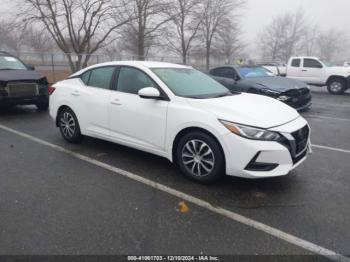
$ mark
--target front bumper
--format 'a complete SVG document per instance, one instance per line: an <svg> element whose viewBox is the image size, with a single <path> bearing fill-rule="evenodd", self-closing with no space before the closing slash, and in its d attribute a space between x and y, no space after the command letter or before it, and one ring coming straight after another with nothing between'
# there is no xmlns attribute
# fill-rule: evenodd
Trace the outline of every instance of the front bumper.
<svg viewBox="0 0 350 262"><path fill-rule="evenodd" d="M45 85L37 85L35 92L30 91L30 92L24 91L26 90L21 90L22 93L19 93L13 94L9 91L8 87L0 87L0 106L26 105L29 105L46 102L47 104L49 99L48 87L45 83Z"/></svg>
<svg viewBox="0 0 350 262"><path fill-rule="evenodd" d="M311 106L312 102L312 96L310 90L304 88L299 90L294 89L281 94L284 96L286 96L290 97L287 101L283 102L285 103L298 111L302 111L306 110Z"/></svg>
<svg viewBox="0 0 350 262"><path fill-rule="evenodd" d="M294 107L296 111L297 110L299 112L305 111L309 109L310 108L312 104L311 99L310 102L307 103L299 107Z"/></svg>
<svg viewBox="0 0 350 262"><path fill-rule="evenodd" d="M49 98L48 95L36 95L38 96L22 97L15 97L17 98L9 97L1 97L0 95L0 106L4 106L4 107L8 106L23 105L31 105L43 102L48 102Z"/></svg>
<svg viewBox="0 0 350 262"><path fill-rule="evenodd" d="M348 76L347 79L347 89L350 89L350 76Z"/></svg>
<svg viewBox="0 0 350 262"><path fill-rule="evenodd" d="M246 139L231 133L221 137L226 157L226 171L227 175L248 178L262 178L282 176L287 175L292 170L301 164L311 152L311 145L309 136L305 147L297 156L290 151L292 150L282 143L271 141L258 141ZM301 129L307 125L307 122L301 117L283 126L271 129L272 130L287 135ZM255 170L251 167L252 162L266 165L257 165L261 170Z"/></svg>

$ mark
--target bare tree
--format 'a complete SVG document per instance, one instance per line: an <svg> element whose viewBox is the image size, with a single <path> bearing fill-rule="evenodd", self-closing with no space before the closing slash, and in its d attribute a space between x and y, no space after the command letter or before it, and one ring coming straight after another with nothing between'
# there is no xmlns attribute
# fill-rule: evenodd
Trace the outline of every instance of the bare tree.
<svg viewBox="0 0 350 262"><path fill-rule="evenodd" d="M235 58L241 57L244 55L245 47L246 46L242 39L241 40L242 33L240 30L239 25L237 21L233 21L230 19L226 19L223 24L220 28L218 33L218 37L214 43L214 51L213 53L217 55L220 59L224 59L225 63L230 64L234 62Z"/></svg>
<svg viewBox="0 0 350 262"><path fill-rule="evenodd" d="M314 25L310 25L306 30L305 37L304 35L303 45L305 49L304 52L307 56L310 56L315 55L318 40L320 32L319 27L320 26Z"/></svg>
<svg viewBox="0 0 350 262"><path fill-rule="evenodd" d="M244 0L204 0L202 4L203 6L203 12L201 15L203 18L203 22L201 28L201 33L204 40L205 47L206 65L206 69L208 70L210 66L210 59L212 48L213 41L218 34L220 26L224 25L224 21L228 19L237 19L238 12L243 6L245 2Z"/></svg>
<svg viewBox="0 0 350 262"><path fill-rule="evenodd" d="M289 12L277 17L273 19L271 23L264 27L258 37L258 45L262 53L263 59L279 60L284 62L288 60L292 55L302 51L303 47L303 41L307 31L306 25L307 23L304 12L301 8L295 12Z"/></svg>
<svg viewBox="0 0 350 262"><path fill-rule="evenodd" d="M307 31L307 27L305 26L309 23L307 23L305 13L302 9L298 9L294 14L290 14L289 21L290 19L289 30L285 38L284 47L282 50L282 54L284 61L286 61L294 54L296 54L303 49L302 44L302 42L305 36Z"/></svg>
<svg viewBox="0 0 350 262"><path fill-rule="evenodd" d="M332 28L328 29L321 32L320 32L317 38L317 49L318 53L317 55L326 61L330 61L329 62L333 61L336 57L342 50L346 50L347 44L348 44L348 40L345 35L345 33L340 30Z"/></svg>
<svg viewBox="0 0 350 262"><path fill-rule="evenodd" d="M129 22L130 18L123 15L126 8L125 3L117 0L112 1L108 0L23 0L21 3L22 10L21 15L25 17L25 22L33 22L42 26L49 34L58 46L60 50L67 54L68 59L72 72L76 71L87 65L91 55L116 39L111 35L114 31ZM115 13L119 14L117 19Z"/></svg>
<svg viewBox="0 0 350 262"><path fill-rule="evenodd" d="M127 11L130 20L128 24L125 28L122 33L122 37L124 38L124 47L132 52L137 51L138 60L144 60L150 47L154 44L154 40L160 35L160 30L170 19L166 16L166 12L169 7L170 3L168 0L124 0L124 2L130 4L130 6Z"/></svg>
<svg viewBox="0 0 350 262"><path fill-rule="evenodd" d="M168 48L175 53L181 56L183 64L187 64L187 58L191 49L200 27L202 19L196 10L200 8L200 0L176 0L171 9L169 9L168 15L171 23L169 24L171 25L169 29L166 33L167 43Z"/></svg>
<svg viewBox="0 0 350 262"><path fill-rule="evenodd" d="M48 52L52 52L55 48L55 44L51 37L47 32L40 30L37 29L33 27L26 28L21 31L25 42L28 46L26 50L32 50L34 51L43 53Z"/></svg>
<svg viewBox="0 0 350 262"><path fill-rule="evenodd" d="M23 37L20 31L21 30L13 30L13 28L15 28L14 24L11 22L0 21L0 49L2 50L6 50L18 54L21 49L22 49L24 44Z"/></svg>

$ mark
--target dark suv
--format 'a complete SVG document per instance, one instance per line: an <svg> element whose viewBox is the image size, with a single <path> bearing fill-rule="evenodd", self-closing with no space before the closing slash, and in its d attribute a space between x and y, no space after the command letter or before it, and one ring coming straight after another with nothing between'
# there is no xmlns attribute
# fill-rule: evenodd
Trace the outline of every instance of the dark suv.
<svg viewBox="0 0 350 262"><path fill-rule="evenodd" d="M283 102L299 111L304 111L309 109L312 103L312 97L310 89L306 83L296 80L273 75L273 73L263 67L254 65L245 65L237 66L226 65L212 69L209 74L216 80L228 88L231 92L244 92L262 95L271 97Z"/></svg>
<svg viewBox="0 0 350 262"><path fill-rule="evenodd" d="M5 52L0 52L0 106L30 105L36 105L39 110L47 110L49 105L49 94L47 78L41 75L32 67L27 65L18 58Z"/></svg>

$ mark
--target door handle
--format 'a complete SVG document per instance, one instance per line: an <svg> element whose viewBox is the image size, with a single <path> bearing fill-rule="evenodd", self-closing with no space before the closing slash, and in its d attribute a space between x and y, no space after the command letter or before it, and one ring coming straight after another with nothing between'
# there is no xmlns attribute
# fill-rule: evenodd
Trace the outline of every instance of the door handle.
<svg viewBox="0 0 350 262"><path fill-rule="evenodd" d="M117 99L113 99L110 103L114 105L118 105L118 106L122 105L120 102L120 100L116 98Z"/></svg>
<svg viewBox="0 0 350 262"><path fill-rule="evenodd" d="M303 69L302 72L307 72L309 70Z"/></svg>
<svg viewBox="0 0 350 262"><path fill-rule="evenodd" d="M74 90L71 94L74 96L80 96L80 92L78 90Z"/></svg>

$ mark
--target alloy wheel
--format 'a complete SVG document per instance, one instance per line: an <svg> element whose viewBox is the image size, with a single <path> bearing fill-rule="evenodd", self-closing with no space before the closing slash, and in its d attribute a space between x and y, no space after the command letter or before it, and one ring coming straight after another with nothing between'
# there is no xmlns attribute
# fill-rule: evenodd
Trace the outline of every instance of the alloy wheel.
<svg viewBox="0 0 350 262"><path fill-rule="evenodd" d="M67 138L72 138L74 135L76 127L76 124L74 118L71 113L67 112L64 112L60 120L60 126L63 133Z"/></svg>
<svg viewBox="0 0 350 262"><path fill-rule="evenodd" d="M212 150L208 144L203 141L199 140L189 140L184 146L182 150L182 160L185 167L195 176L206 176L211 173L215 166L215 159L214 154Z"/></svg>
<svg viewBox="0 0 350 262"><path fill-rule="evenodd" d="M343 87L342 83L335 81L336 82L332 82L330 86L330 89L335 93L337 93L341 91Z"/></svg>

